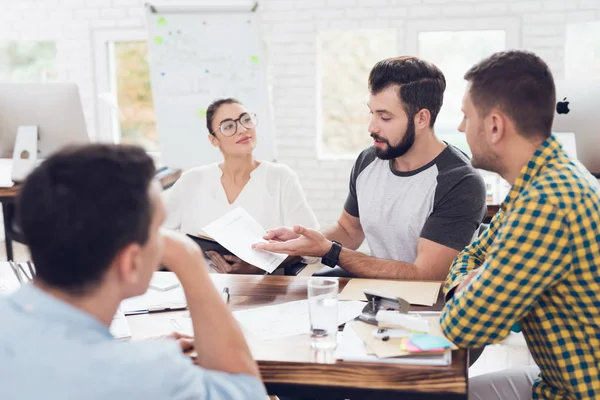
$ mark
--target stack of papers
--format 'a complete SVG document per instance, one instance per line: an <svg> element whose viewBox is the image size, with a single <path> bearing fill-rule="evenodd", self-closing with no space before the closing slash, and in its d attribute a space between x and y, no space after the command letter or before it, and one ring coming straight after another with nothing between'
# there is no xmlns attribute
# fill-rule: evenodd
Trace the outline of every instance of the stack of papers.
<svg viewBox="0 0 600 400"><path fill-rule="evenodd" d="M253 244L266 242L263 238L267 232L263 227L242 208L236 208L219 219L204 227L203 231L221 245L241 259L269 273L273 272L288 256L285 254L278 254L251 248Z"/></svg>
<svg viewBox="0 0 600 400"><path fill-rule="evenodd" d="M375 327L359 321L354 321L346 324L336 351L336 359L353 362L372 362L398 364L423 365L433 365L446 366L451 364L451 349L442 352L413 354L402 350L396 341L401 339L391 339L385 342L380 339L373 338L367 343L365 340L365 332L372 337L372 329ZM379 357L371 346L375 341L384 344L388 344L389 349L388 351L389 357Z"/></svg>

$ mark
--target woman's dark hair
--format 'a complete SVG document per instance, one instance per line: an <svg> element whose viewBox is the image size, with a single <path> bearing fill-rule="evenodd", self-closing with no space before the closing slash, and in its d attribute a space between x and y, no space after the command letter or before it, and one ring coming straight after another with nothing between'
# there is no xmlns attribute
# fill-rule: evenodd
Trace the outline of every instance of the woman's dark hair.
<svg viewBox="0 0 600 400"><path fill-rule="evenodd" d="M212 127L213 120L215 114L222 105L227 104L242 104L237 100L233 98L226 98L222 99L219 99L212 102L207 109L206 114L206 120L207 128L210 134L214 135L214 131Z"/></svg>

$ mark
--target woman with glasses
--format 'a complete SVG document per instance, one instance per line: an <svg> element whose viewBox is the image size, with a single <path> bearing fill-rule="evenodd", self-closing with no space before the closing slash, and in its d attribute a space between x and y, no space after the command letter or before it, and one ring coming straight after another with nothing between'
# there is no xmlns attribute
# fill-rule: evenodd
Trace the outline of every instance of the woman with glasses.
<svg viewBox="0 0 600 400"><path fill-rule="evenodd" d="M165 227L196 235L200 233L205 226L237 207L243 208L266 229L297 225L318 229L318 223L314 213L308 204L296 173L284 165L255 159L253 155L257 139L257 117L236 100L229 98L214 101L208 108L206 113L208 138L212 145L218 148L223 156L223 162L194 168L187 170L175 184L166 198L167 216ZM248 264L236 257L209 252L214 268L220 273L265 273L258 268Z"/></svg>

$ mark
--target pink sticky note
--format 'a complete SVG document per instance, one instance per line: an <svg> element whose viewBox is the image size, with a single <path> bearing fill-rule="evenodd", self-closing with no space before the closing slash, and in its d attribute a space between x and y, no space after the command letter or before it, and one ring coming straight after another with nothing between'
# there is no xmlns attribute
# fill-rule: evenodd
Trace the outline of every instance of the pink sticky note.
<svg viewBox="0 0 600 400"><path fill-rule="evenodd" d="M422 350L407 339L404 345L406 349L406 351L411 352L421 353L422 352L441 352L445 350L441 348L428 350L426 351Z"/></svg>

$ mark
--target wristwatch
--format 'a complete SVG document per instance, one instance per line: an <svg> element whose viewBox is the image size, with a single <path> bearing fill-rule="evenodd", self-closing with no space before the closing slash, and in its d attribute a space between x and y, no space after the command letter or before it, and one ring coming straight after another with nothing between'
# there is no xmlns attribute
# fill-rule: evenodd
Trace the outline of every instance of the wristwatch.
<svg viewBox="0 0 600 400"><path fill-rule="evenodd" d="M325 255L322 259L322 264L323 264L332 268L336 266L337 265L339 261L339 257L342 247L341 243L340 243L336 241L332 241L332 246L330 250Z"/></svg>

